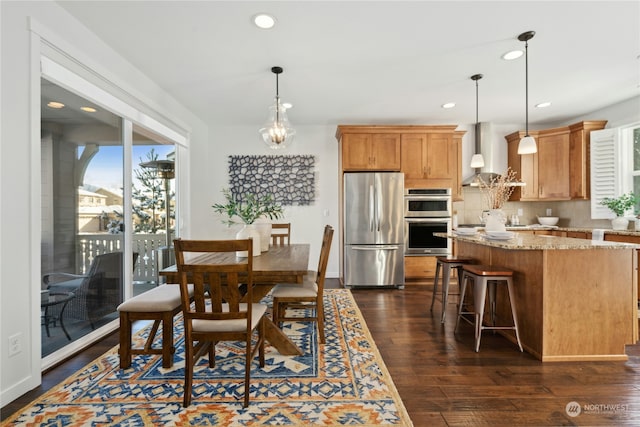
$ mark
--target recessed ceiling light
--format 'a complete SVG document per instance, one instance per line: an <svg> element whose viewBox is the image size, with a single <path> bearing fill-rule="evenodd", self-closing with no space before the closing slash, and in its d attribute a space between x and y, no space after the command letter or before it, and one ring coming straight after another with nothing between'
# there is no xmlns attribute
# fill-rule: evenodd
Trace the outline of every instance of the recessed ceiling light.
<svg viewBox="0 0 640 427"><path fill-rule="evenodd" d="M275 24L275 18L269 14L261 13L259 14L258 14L253 17L253 21L256 26L262 29L268 29L272 28Z"/></svg>
<svg viewBox="0 0 640 427"><path fill-rule="evenodd" d="M86 112L93 113L97 111L96 109L92 107L87 107L85 106L80 108L81 110Z"/></svg>
<svg viewBox="0 0 640 427"><path fill-rule="evenodd" d="M47 106L50 108L57 109L61 109L65 107L65 104L58 102L52 101L47 104Z"/></svg>
<svg viewBox="0 0 640 427"><path fill-rule="evenodd" d="M521 50L515 50L506 53L501 56L502 59L505 60L513 60L518 58L522 56L524 52Z"/></svg>
<svg viewBox="0 0 640 427"><path fill-rule="evenodd" d="M536 104L535 107L538 108L545 108L550 106L553 104L550 102L541 102L543 103Z"/></svg>
<svg viewBox="0 0 640 427"><path fill-rule="evenodd" d="M455 107L456 104L453 102L450 102L443 104L441 107L445 109L449 109Z"/></svg>

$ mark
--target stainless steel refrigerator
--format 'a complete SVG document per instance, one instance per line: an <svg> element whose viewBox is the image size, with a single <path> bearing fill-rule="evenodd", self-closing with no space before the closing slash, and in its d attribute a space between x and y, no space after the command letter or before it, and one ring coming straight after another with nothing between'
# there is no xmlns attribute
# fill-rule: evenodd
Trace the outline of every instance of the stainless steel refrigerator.
<svg viewBox="0 0 640 427"><path fill-rule="evenodd" d="M351 287L394 286L400 288L404 288L404 215L403 211L404 177L403 173L379 172L367 172L365 173L344 173L344 180L344 286Z"/></svg>

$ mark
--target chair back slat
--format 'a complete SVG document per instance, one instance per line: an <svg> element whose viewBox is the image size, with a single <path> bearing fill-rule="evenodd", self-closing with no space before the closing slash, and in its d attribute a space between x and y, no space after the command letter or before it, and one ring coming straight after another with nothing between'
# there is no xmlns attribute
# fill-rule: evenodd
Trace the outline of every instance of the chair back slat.
<svg viewBox="0 0 640 427"><path fill-rule="evenodd" d="M272 245L290 245L291 227L291 223L273 223L272 226L272 232L271 237L272 241Z"/></svg>

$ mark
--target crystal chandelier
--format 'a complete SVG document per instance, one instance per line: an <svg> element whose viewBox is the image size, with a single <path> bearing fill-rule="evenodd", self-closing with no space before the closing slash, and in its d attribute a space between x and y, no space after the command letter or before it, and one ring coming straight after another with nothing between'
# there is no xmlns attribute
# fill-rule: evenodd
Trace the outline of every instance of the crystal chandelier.
<svg viewBox="0 0 640 427"><path fill-rule="evenodd" d="M276 66L270 69L276 76L276 95L274 105L269 107L269 116L263 127L258 130L264 142L272 149L280 149L285 148L293 141L296 132L289 122L286 111L288 109L282 105L279 96L279 86L278 75L283 72L283 68Z"/></svg>

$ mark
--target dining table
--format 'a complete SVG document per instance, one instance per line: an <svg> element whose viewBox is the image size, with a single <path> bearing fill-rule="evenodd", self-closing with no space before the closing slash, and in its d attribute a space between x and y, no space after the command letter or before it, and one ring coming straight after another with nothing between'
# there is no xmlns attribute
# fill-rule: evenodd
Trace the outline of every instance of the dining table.
<svg viewBox="0 0 640 427"><path fill-rule="evenodd" d="M308 272L310 244L271 245L267 251L253 257L253 302L258 302L278 283L303 283L304 277ZM265 315L265 338L282 355L299 355L303 353L295 344L269 317ZM198 257L196 262L225 264L244 262L245 258L238 257L233 253L217 253ZM171 265L159 271L160 275L166 278L167 284L179 284L179 277L176 265Z"/></svg>

